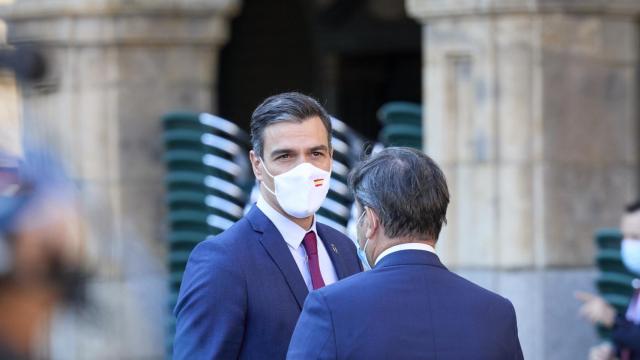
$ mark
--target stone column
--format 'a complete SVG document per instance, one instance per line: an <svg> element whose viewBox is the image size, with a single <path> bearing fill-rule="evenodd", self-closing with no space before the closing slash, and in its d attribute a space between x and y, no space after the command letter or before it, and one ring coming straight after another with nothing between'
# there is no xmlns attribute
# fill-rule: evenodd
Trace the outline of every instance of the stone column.
<svg viewBox="0 0 640 360"><path fill-rule="evenodd" d="M153 0L132 2L121 0L86 0L80 1L18 0L14 5L4 8L0 14L9 24L9 42L15 44L27 42L34 44L47 58L49 73L43 82L23 93L24 129L27 137L53 147L67 162L73 175L79 180L85 195L99 197L98 202L106 207L92 225L102 230L97 237L115 243L123 222L130 223L137 235L151 244L163 246L163 180L162 145L160 116L167 111L179 109L211 111L215 88L218 51L228 38L228 18L239 9L239 2L234 0L199 1Z"/></svg>
<svg viewBox="0 0 640 360"><path fill-rule="evenodd" d="M20 144L20 128L21 124L19 114L20 104L17 87L15 74L6 69L0 69L0 151L9 154L20 154L22 150ZM0 48L7 48L6 37L6 24L0 20ZM0 0L1 4L7 0Z"/></svg>
<svg viewBox="0 0 640 360"><path fill-rule="evenodd" d="M19 116L19 99L15 77L11 73L2 71L0 74L0 151L4 153L13 154L21 154L22 150L20 143L20 136L19 136L21 124Z"/></svg>
<svg viewBox="0 0 640 360"><path fill-rule="evenodd" d="M134 240L140 240L152 249L151 262L163 267L155 278L164 283L165 223L163 146L160 117L163 113L173 110L213 111L215 95L218 52L227 39L230 17L239 10L240 0L80 0L18 0L0 11L0 16L8 22L10 43L32 43L46 54L50 72L44 81L23 94L24 132L32 141L45 143L61 155L81 188L81 193L86 202L95 253L99 259L125 259L131 266L150 261L136 256ZM147 334L122 339L131 333L124 330L136 315L123 303L114 326L113 341L106 337L104 347L133 345L121 354L144 357L164 355L163 338L159 336L142 351L130 352L141 347L133 344ZM162 335L167 303L147 293L144 300L160 306L154 314L164 316L156 331ZM122 272L106 262L99 264L103 279L119 281ZM122 290L105 291L118 302ZM88 355L79 350L78 359ZM146 302L143 310L150 310Z"/></svg>
<svg viewBox="0 0 640 360"><path fill-rule="evenodd" d="M443 166L449 181L452 201L448 216L449 222L439 242L438 249L446 264L474 280L510 298L518 311L520 337L527 359L586 358L587 349L596 341L592 327L577 318L578 304L571 295L575 289L592 289L594 248L591 232L598 227L617 226L624 205L637 195L638 151L637 98L638 30L635 17L640 11L640 2L616 0L571 1L567 0L460 0L406 0L409 14L423 23L423 62L426 151Z"/></svg>

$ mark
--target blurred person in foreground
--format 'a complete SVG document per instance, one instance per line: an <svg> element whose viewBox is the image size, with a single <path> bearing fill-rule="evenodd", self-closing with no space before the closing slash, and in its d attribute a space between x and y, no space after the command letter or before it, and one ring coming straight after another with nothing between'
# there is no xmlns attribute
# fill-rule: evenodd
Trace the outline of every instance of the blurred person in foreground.
<svg viewBox="0 0 640 360"><path fill-rule="evenodd" d="M87 280L84 262L84 246L80 236L81 223L72 183L66 178L62 169L48 154L36 152L28 152L23 159L6 155L0 155L0 359L14 359L49 358L46 346L50 320L56 309L66 304L79 304L83 299L83 286Z"/></svg>
<svg viewBox="0 0 640 360"><path fill-rule="evenodd" d="M578 291L575 296L584 303L579 311L582 316L592 323L601 325L612 330L611 342L604 342L591 348L589 356L590 360L606 360L618 357L622 360L640 360L640 284L640 280L636 279L633 283L635 289L626 313L620 314L600 296ZM622 260L627 269L636 275L640 277L640 200L627 206L626 211L621 220L621 229L623 237L621 245L621 254Z"/></svg>
<svg viewBox="0 0 640 360"><path fill-rule="evenodd" d="M434 249L442 226L446 219L449 194L445 178L438 166L426 155L414 149L398 147L385 149L356 166L350 175L349 183L361 213L358 223L358 244L363 250L372 269L311 293L307 299L292 338L287 359L523 359L518 337L515 311L510 301L468 281L447 270L440 261Z"/></svg>
<svg viewBox="0 0 640 360"><path fill-rule="evenodd" d="M255 109L251 121L252 149L249 154L254 173L260 185L260 198L245 216L224 232L201 243L191 253L184 275L175 312L177 318L174 351L174 359L281 359L285 358L291 336L305 299L310 292L360 271L361 267L353 243L345 235L330 227L316 222L315 214L328 193L332 165L331 122L326 112L314 99L299 93L284 93L268 98Z"/></svg>

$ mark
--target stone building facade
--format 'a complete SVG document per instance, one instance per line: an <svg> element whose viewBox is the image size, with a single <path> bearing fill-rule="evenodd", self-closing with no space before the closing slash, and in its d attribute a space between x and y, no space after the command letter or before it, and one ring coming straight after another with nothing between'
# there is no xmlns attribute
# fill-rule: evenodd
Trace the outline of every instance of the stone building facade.
<svg viewBox="0 0 640 360"><path fill-rule="evenodd" d="M636 197L638 188L638 16L640 5L630 0L405 0L406 13L422 26L422 75L426 152L442 165L449 180L453 200L438 250L447 266L511 299L516 307L523 350L527 359L586 358L587 349L597 341L592 327L578 319L574 289L593 290L593 229L617 224L623 204ZM97 246L94 252L117 254L127 252L127 227L131 225L158 258L163 259L164 215L162 148L159 117L168 110L216 111L219 93L217 68L221 49L230 37L230 20L244 10L240 0L82 0L17 0L0 11L0 16L9 23L9 43L34 42L43 51L51 65L51 73L36 87L25 88L21 95L23 123L7 122L17 131L22 127L63 154L91 209L89 220ZM104 277L118 283L119 270L104 266Z"/></svg>
<svg viewBox="0 0 640 360"><path fill-rule="evenodd" d="M96 281L96 293L112 312L99 329L88 331L82 326L74 328L75 319L65 319L61 327L67 331L63 339L54 342L52 352L59 343L66 344L63 354L89 359L96 353L113 358L162 358L165 353L164 331L168 314L164 280L150 292L134 295L122 263L135 267L146 261L142 258L128 259L136 248L136 239L154 255L153 273L144 274L147 280L138 290L166 278L165 261L165 220L163 148L160 118L168 110L179 109L210 111L212 93L216 88L215 68L220 48L228 37L228 19L239 10L240 1L226 0L186 1L159 0L139 1L113 1L91 0L75 1L19 0L1 10L0 15L8 24L8 43L13 44L30 44L36 46L47 59L48 73L42 81L22 87L22 126L29 142L49 146L64 159L81 192L89 223L92 256L100 273Z"/></svg>
<svg viewBox="0 0 640 360"><path fill-rule="evenodd" d="M447 264L462 271L467 276L513 300L518 314L520 337L526 358L539 359L586 358L588 346L595 341L592 329L577 319L578 302L573 297L574 290L591 290L593 279L593 230L599 227L617 227L624 204L637 197L638 173L638 30L637 17L640 5L632 1L561 1L523 0L463 1L407 0L408 12L423 24L423 102L427 105L425 133L428 152L444 166L452 191L449 222L439 248Z"/></svg>

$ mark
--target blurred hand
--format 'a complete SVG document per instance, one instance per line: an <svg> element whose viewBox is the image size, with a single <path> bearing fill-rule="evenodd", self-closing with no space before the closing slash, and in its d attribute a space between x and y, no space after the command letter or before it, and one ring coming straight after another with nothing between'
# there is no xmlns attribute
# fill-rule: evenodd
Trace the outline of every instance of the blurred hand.
<svg viewBox="0 0 640 360"><path fill-rule="evenodd" d="M616 315L616 310L605 301L602 297L584 292L576 292L574 297L584 303L580 309L578 314L595 324L600 324L608 328L612 327L614 323Z"/></svg>
<svg viewBox="0 0 640 360"><path fill-rule="evenodd" d="M609 360L614 359L614 348L610 343L606 342L601 344L591 347L589 354L589 360Z"/></svg>

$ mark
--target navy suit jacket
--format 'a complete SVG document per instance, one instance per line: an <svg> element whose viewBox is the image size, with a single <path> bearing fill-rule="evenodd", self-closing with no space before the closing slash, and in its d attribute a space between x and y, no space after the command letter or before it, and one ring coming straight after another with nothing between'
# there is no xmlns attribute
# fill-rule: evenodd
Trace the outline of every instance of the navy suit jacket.
<svg viewBox="0 0 640 360"><path fill-rule="evenodd" d="M510 301L462 278L447 270L434 253L418 250L403 250L386 256L370 271L353 276L345 280L313 292L307 299L292 338L287 359L453 359L494 360L523 358L518 338L515 311Z"/></svg>
<svg viewBox="0 0 640 360"><path fill-rule="evenodd" d="M198 244L191 254L184 274L177 304L174 311L177 319L174 346L174 359L284 359L292 333L308 292L307 287L286 243L272 222L254 205L248 214L227 230ZM317 223L316 229L326 248L339 280L362 270L353 242L331 227Z"/></svg>
<svg viewBox="0 0 640 360"><path fill-rule="evenodd" d="M611 338L619 351L629 351L629 359L634 360L640 360L640 324L636 324L626 319L625 313L621 314L618 314L615 320L612 330ZM635 305L636 301L640 301L640 290L635 290L629 305L629 307Z"/></svg>

